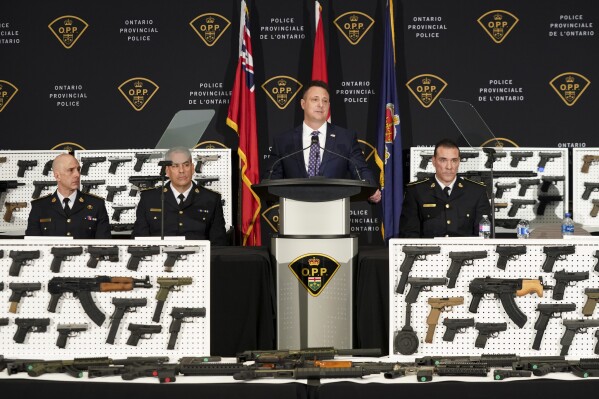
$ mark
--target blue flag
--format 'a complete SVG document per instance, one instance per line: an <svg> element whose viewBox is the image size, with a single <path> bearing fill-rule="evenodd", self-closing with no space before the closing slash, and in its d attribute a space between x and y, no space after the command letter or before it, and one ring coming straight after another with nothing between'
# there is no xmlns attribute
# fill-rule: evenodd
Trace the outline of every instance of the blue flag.
<svg viewBox="0 0 599 399"><path fill-rule="evenodd" d="M385 242L390 238L399 237L399 223L403 199L403 167L399 111L396 81L393 12L393 0L387 0L384 21L384 34L382 74L379 108L377 126L377 153L376 162L381 171L380 178L382 197L383 221L382 231Z"/></svg>

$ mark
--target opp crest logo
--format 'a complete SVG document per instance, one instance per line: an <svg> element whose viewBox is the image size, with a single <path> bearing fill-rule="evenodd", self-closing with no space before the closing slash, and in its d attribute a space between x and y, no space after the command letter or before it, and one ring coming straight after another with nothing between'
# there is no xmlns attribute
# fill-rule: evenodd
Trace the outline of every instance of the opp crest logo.
<svg viewBox="0 0 599 399"><path fill-rule="evenodd" d="M68 15L59 17L50 23L48 26L54 35L66 49L70 49L83 34L89 25L82 19L76 16Z"/></svg>
<svg viewBox="0 0 599 399"><path fill-rule="evenodd" d="M191 27L207 46L213 46L232 23L226 18L218 14L212 13L207 13L198 16L189 23Z"/></svg>
<svg viewBox="0 0 599 399"><path fill-rule="evenodd" d="M583 75L573 72L567 72L559 75L552 79L549 84L561 98L567 106L573 106L577 101L585 90L587 89L591 82Z"/></svg>
<svg viewBox="0 0 599 399"><path fill-rule="evenodd" d="M298 80L288 76L275 76L264 82L262 86L261 86L268 96L275 104L281 110L286 108L293 99L299 92L303 86Z"/></svg>
<svg viewBox="0 0 599 399"><path fill-rule="evenodd" d="M428 108L432 105L447 86L447 83L440 77L430 74L424 74L416 76L406 83L407 87L420 103L423 107Z"/></svg>
<svg viewBox="0 0 599 399"><path fill-rule="evenodd" d="M371 28L374 24L375 21L367 14L357 11L351 11L341 15L334 20L334 24L338 29L352 45L357 45L364 36Z"/></svg>
<svg viewBox="0 0 599 399"><path fill-rule="evenodd" d="M139 77L135 77L124 82L117 88L125 98L136 111L141 111L147 104L154 95L155 95L159 88L156 84L147 78Z"/></svg>
<svg viewBox="0 0 599 399"><path fill-rule="evenodd" d="M513 29L519 20L515 15L503 10L492 10L482 15L477 21L494 42L498 44L502 43L503 41Z"/></svg>
<svg viewBox="0 0 599 399"><path fill-rule="evenodd" d="M317 253L301 255L291 262L288 267L312 297L316 297L320 294L331 280L340 267L339 263L334 259L326 255Z"/></svg>
<svg viewBox="0 0 599 399"><path fill-rule="evenodd" d="M266 209L262 214L263 219L267 224L270 228L270 233L278 233L279 221L280 220L279 213L279 203Z"/></svg>
<svg viewBox="0 0 599 399"><path fill-rule="evenodd" d="M18 92L18 88L9 82L4 80L0 80L0 112L2 112L7 105L16 94Z"/></svg>

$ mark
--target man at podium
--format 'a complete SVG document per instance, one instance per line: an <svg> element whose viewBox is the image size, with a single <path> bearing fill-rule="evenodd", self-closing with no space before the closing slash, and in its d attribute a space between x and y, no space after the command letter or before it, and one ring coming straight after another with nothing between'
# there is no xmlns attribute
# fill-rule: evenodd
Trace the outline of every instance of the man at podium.
<svg viewBox="0 0 599 399"><path fill-rule="evenodd" d="M434 177L408 183L404 192L404 198L400 222L400 238L416 238L420 237L429 238L443 236L477 236L479 223L483 215L489 216L491 211L487 191L484 184L457 176L460 160L460 151L456 143L448 139L444 139L436 144L433 156L431 160L435 170Z"/></svg>
<svg viewBox="0 0 599 399"><path fill-rule="evenodd" d="M305 87L301 101L301 106L304 111L304 120L302 125L275 137L273 147L274 163L267 177L271 179L294 178L306 178L316 176L322 176L330 178L349 178L367 181L373 184L377 184L375 177L367 164L357 139L357 133L331 124L327 122L330 106L330 99L328 86L324 81L312 81ZM381 193L379 189L369 198L369 202L378 203L381 199Z"/></svg>

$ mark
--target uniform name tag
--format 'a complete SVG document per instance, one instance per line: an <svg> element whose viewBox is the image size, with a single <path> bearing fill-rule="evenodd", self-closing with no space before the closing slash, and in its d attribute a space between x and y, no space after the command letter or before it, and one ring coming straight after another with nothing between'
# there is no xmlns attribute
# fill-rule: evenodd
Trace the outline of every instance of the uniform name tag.
<svg viewBox="0 0 599 399"><path fill-rule="evenodd" d="M425 208L429 208L436 207L437 204L423 204L424 209Z"/></svg>
<svg viewBox="0 0 599 399"><path fill-rule="evenodd" d="M46 223L51 222L51 218L47 218L43 219L40 219L40 223Z"/></svg>
<svg viewBox="0 0 599 399"><path fill-rule="evenodd" d="M159 208L150 208L150 212L161 212L161 209Z"/></svg>

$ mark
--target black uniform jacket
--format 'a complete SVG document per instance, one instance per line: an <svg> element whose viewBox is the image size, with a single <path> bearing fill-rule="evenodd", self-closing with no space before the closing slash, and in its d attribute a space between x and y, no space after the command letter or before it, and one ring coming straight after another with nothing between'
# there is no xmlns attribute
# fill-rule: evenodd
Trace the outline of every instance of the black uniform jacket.
<svg viewBox="0 0 599 399"><path fill-rule="evenodd" d="M52 194L31 201L31 210L28 219L28 224L25 235L30 236L72 236L77 239L111 239L111 233L109 221L105 205L104 199L91 194L78 191L76 199L68 215L65 212L56 192Z"/></svg>
<svg viewBox="0 0 599 399"><path fill-rule="evenodd" d="M227 243L222 203L220 194L192 183L193 187L181 207L174 195L169 182L164 186L164 203L165 207L164 222L164 236L184 236L188 239L199 240L209 240L214 245L226 245ZM141 197L136 212L136 219L133 230L133 237L150 236L161 236L161 187L145 190L140 193Z"/></svg>
<svg viewBox="0 0 599 399"><path fill-rule="evenodd" d="M481 183L458 177L448 198L434 178L412 182L406 185L400 223L400 238L415 238L419 237L428 238L443 236L478 236L478 225L483 215L490 216L490 205L485 185Z"/></svg>

